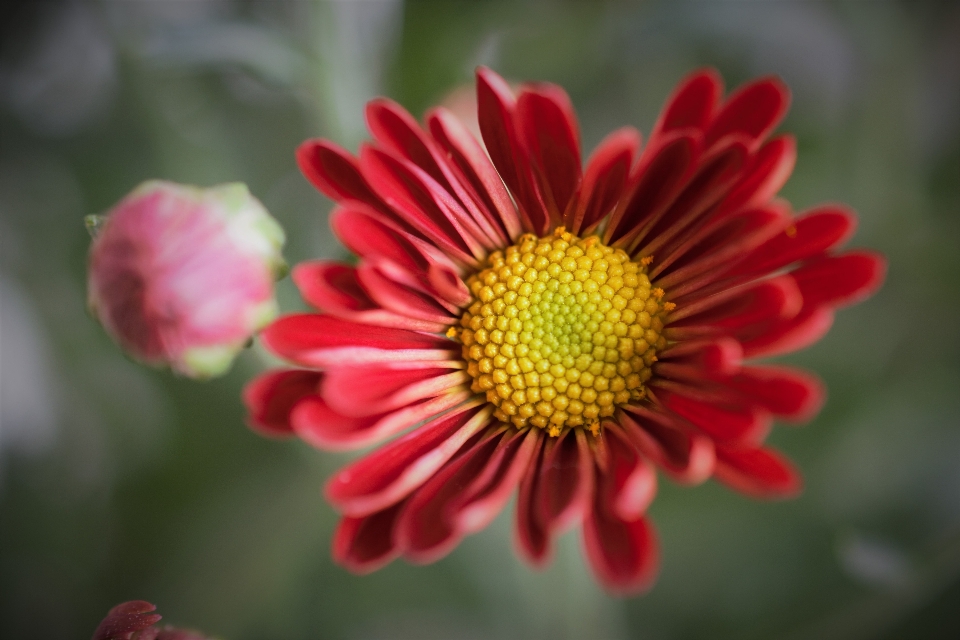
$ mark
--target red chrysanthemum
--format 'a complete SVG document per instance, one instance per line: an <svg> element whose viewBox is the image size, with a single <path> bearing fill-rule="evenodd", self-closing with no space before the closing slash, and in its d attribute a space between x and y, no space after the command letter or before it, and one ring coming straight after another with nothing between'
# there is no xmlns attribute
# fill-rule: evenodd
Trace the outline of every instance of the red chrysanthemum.
<svg viewBox="0 0 960 640"><path fill-rule="evenodd" d="M855 216L843 206L823 206L796 216L775 195L792 171L796 148L791 136L768 138L788 107L789 91L778 79L759 79L723 99L721 79L710 69L690 75L670 98L643 150L637 130L621 128L604 139L582 169L578 127L568 95L553 84L525 84L516 96L496 73L480 68L476 86L483 147L447 109L433 109L422 128L401 106L382 98L369 103L365 116L375 142L363 145L357 158L325 139L305 142L296 155L306 177L337 203L331 225L344 244L360 258L357 266L325 261L299 264L293 276L305 300L322 312L290 315L275 322L262 335L268 349L302 368L268 372L247 386L251 425L269 434L294 434L322 449L345 450L396 439L332 477L325 495L344 516L332 542L335 559L357 573L373 571L400 555L413 562L433 562L494 519L517 487L516 540L520 553L535 566L547 562L556 533L580 523L587 558L602 585L614 592L632 593L650 586L657 569L657 540L644 514L656 491L656 467L681 483L696 484L711 477L755 497L785 497L800 490L799 475L780 454L762 445L774 417L796 423L813 417L823 401L823 388L809 373L781 366L746 364L748 360L792 352L818 340L829 329L835 309L867 297L883 281L884 259L871 251L836 252L854 230Z"/></svg>

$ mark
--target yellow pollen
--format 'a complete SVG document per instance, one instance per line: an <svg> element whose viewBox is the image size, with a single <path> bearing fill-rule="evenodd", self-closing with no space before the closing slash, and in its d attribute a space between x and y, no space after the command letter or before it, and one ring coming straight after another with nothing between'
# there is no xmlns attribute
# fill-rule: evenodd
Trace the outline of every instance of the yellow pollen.
<svg viewBox="0 0 960 640"><path fill-rule="evenodd" d="M640 261L641 265L645 266L649 266L653 262L654 258L655 257L651 255L649 256L642 257Z"/></svg>
<svg viewBox="0 0 960 640"><path fill-rule="evenodd" d="M796 236L797 234L797 230L795 225L791 225L785 229L785 233L788 237L792 238Z"/></svg>
<svg viewBox="0 0 960 640"><path fill-rule="evenodd" d="M512 246L489 255L483 269L465 281L474 298L457 325L447 331L448 337L459 339L474 393L484 395L499 420L516 426L544 428L550 436L559 436L565 428L581 427L599 435L601 419L612 416L618 406L643 398L657 353L667 345L663 333L665 314L676 306L662 301L664 291L651 285L643 259L634 263L624 251L606 246L595 236L581 239L559 227L543 239L526 233Z"/></svg>

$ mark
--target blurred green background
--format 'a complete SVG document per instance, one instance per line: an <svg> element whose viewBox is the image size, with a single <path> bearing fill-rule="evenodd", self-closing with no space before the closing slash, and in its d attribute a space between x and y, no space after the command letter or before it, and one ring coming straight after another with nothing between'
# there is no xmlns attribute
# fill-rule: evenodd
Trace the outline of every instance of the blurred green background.
<svg viewBox="0 0 960 640"><path fill-rule="evenodd" d="M0 636L7 639L86 639L111 605L134 598L156 602L167 621L234 640L336 639L625 638L956 638L960 629L960 9L955 2L513 2L133 0L4 3L0 57L0 177L2 416L0 432ZM488 64L511 80L545 79L565 86L580 114L585 150L612 129L630 123L648 132L665 97L682 75L701 65L718 66L730 88L758 74L779 73L794 90L793 108L780 130L797 134L800 161L783 194L800 210L825 201L844 201L859 210L861 226L853 244L878 248L891 260L887 285L869 302L841 313L829 337L787 361L815 370L827 381L831 397L821 415L805 428L778 428L771 439L803 468L808 488L799 500L770 504L752 501L710 483L691 490L663 481L652 512L662 540L662 574L651 594L625 601L605 596L585 569L575 532L565 537L553 566L537 574L522 564L511 551L511 510L436 565L416 568L399 562L369 577L355 578L330 562L329 544L336 517L319 495L323 480L346 459L294 442L267 441L245 429L240 386L268 362L256 348L247 351L227 377L203 385L143 368L125 359L85 311L86 214L104 211L145 178L162 178L194 184L244 180L289 232L288 260L344 255L326 225L330 204L299 175L292 151L306 137L323 135L354 149L363 138L362 104L373 95L388 94L417 115L471 78L476 64ZM288 279L280 285L281 305L291 311L302 304Z"/></svg>

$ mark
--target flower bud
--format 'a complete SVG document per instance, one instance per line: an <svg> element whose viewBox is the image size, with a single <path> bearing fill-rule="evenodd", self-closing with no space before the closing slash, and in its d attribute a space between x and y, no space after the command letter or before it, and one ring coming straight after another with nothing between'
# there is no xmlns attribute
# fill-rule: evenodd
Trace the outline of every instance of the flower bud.
<svg viewBox="0 0 960 640"><path fill-rule="evenodd" d="M277 314L273 283L287 269L281 255L284 231L242 183L231 183L204 189L162 181L149 181L140 185L101 219L87 220L94 237L89 256L88 301L91 310L114 339L134 358L152 366L169 366L177 372L197 379L221 375L254 333L271 321Z"/></svg>

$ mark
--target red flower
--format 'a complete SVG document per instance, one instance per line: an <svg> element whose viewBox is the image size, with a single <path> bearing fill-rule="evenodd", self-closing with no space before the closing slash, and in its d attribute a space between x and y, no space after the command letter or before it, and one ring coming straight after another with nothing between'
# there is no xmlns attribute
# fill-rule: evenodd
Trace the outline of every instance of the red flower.
<svg viewBox="0 0 960 640"><path fill-rule="evenodd" d="M747 364L752 359L796 351L825 335L836 308L861 300L879 287L885 270L883 257L867 251L836 252L856 226L853 214L841 206L823 206L796 216L775 195L792 171L796 146L789 135L768 139L788 107L789 90L775 78L757 80L723 99L719 75L709 70L690 75L670 98L644 149L635 128L620 129L603 140L582 169L578 126L565 91L546 84L524 85L516 98L498 75L480 68L477 83L479 119L485 149L442 107L427 113L425 129L393 101L374 100L365 113L375 142L362 146L358 159L326 140L309 140L298 149L299 166L311 182L338 203L331 224L343 243L360 257L358 266L322 261L300 264L293 273L302 295L322 313L288 315L262 334L269 350L303 368L268 372L248 386L245 395L253 427L272 434L295 434L321 449L351 449L398 437L338 473L327 483L326 496L344 516L333 541L335 559L357 573L372 571L401 555L412 562L431 562L451 551L463 536L487 526L517 488L516 539L520 554L537 566L549 561L552 539L561 530L581 523L586 556L601 583L611 591L629 594L649 587L657 570L657 539L644 514L656 491L656 467L678 482L696 484L712 476L741 492L770 499L799 492L800 476L780 454L762 445L774 418L801 423L817 413L825 392L809 373L781 366Z"/></svg>
<svg viewBox="0 0 960 640"><path fill-rule="evenodd" d="M151 613L156 610L156 606L146 601L130 601L118 605L109 611L94 633L92 640L208 640L207 637L196 632L171 627L167 625L160 627L155 626L162 618L159 614Z"/></svg>

